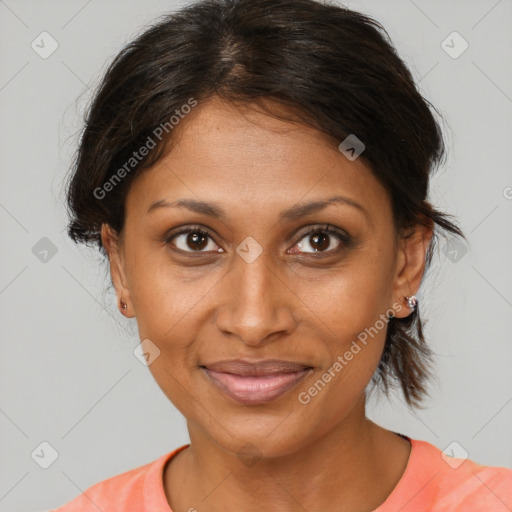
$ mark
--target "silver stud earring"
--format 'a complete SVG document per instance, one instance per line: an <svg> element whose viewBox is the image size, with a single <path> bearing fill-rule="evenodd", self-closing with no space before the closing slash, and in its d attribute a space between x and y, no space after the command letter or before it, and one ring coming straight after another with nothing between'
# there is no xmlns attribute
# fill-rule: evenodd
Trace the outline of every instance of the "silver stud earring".
<svg viewBox="0 0 512 512"><path fill-rule="evenodd" d="M122 309L125 310L127 309L127 304L121 300L120 302L121 304Z"/></svg>
<svg viewBox="0 0 512 512"><path fill-rule="evenodd" d="M408 307L412 309L415 309L418 303L416 296L412 295L414 296L406 296L405 299L407 302Z"/></svg>

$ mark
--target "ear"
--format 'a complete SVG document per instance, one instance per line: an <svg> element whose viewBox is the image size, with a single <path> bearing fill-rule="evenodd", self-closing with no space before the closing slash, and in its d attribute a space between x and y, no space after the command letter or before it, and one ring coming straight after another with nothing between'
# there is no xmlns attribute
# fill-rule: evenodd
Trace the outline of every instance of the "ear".
<svg viewBox="0 0 512 512"><path fill-rule="evenodd" d="M397 318L408 317L412 311L407 304L405 297L414 295L418 292L424 273L426 262L426 254L430 244L433 235L434 225L433 221L428 220L425 225L418 224L408 230L400 240L396 260L393 295L398 302L404 306L394 314Z"/></svg>
<svg viewBox="0 0 512 512"><path fill-rule="evenodd" d="M124 266L124 260L119 236L117 232L107 224L103 223L101 230L101 237L102 243L108 255L110 267L110 271L111 279L116 291L117 301L117 305L121 313L127 317L133 317L133 307L131 302L129 289L127 285L127 281ZM126 309L121 308L121 301L127 305Z"/></svg>

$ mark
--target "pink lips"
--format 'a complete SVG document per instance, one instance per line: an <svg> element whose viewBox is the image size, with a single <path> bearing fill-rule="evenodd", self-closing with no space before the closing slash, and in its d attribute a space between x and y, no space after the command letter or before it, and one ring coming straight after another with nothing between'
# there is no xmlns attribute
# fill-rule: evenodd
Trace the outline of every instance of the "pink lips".
<svg viewBox="0 0 512 512"><path fill-rule="evenodd" d="M280 360L267 360L254 363L238 359L237 360L221 361L205 365L201 367L212 383L229 397L238 402L248 405L254 405L266 403L275 400L294 387L312 371L311 367L304 364Z"/></svg>

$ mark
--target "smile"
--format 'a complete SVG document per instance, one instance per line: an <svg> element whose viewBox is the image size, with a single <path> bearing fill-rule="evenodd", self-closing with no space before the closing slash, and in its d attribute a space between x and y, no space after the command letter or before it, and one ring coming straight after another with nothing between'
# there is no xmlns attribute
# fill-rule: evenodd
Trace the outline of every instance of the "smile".
<svg viewBox="0 0 512 512"><path fill-rule="evenodd" d="M205 367L200 367L212 383L227 396L236 402L247 405L255 405L267 403L277 399L295 387L308 375L314 370L311 368L305 368L298 371L260 375L241 375L230 373L215 371Z"/></svg>

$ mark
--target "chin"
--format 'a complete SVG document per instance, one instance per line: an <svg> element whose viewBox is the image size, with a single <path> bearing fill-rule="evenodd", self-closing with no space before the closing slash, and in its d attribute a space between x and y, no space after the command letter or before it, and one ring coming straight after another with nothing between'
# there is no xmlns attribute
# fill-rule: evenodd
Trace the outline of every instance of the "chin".
<svg viewBox="0 0 512 512"><path fill-rule="evenodd" d="M300 451L313 440L306 437L303 425L298 424L288 425L285 419L281 424L281 419L274 417L268 421L263 421L252 414L250 418L230 423L226 421L222 426L216 426L216 432L209 432L215 443L228 452L235 454L247 467L253 460L269 459L288 456ZM249 460L247 464L245 458Z"/></svg>

